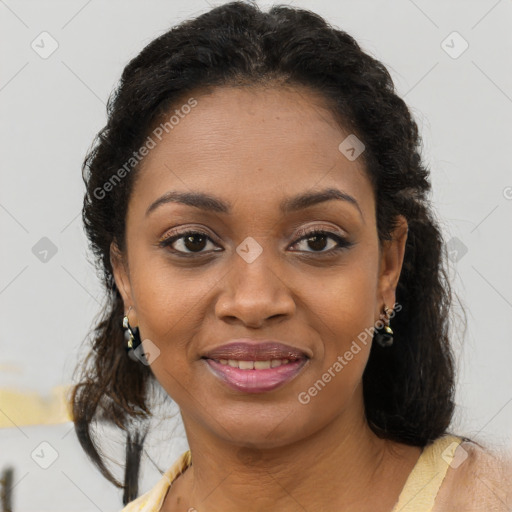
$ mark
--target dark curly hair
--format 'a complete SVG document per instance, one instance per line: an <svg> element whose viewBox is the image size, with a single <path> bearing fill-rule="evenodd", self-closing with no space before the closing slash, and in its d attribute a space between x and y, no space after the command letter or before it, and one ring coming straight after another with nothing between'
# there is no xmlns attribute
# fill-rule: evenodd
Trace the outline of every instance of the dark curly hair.
<svg viewBox="0 0 512 512"><path fill-rule="evenodd" d="M444 240L427 197L431 189L428 170L421 158L418 127L405 103L396 93L390 74L382 63L363 51L351 35L328 24L321 16L307 10L278 5L265 12L251 3L230 2L177 25L151 42L125 67L119 85L107 101L108 124L97 134L81 169L86 187L83 208L83 222L107 292L107 303L91 335L92 345L72 394L74 424L81 446L107 479L124 490L124 504L138 496L138 475L145 432L133 428L139 421L150 421L149 387L155 380L150 368L127 358L122 326L123 302L115 283L110 258L110 243L115 240L122 252L125 248L125 218L138 164L116 186L110 187L106 201L99 192L142 144L155 124L187 95L218 86L284 85L305 87L323 97L342 128L355 134L366 146L361 157L375 193L378 241L389 240L399 214L408 221L408 236L396 297L402 311L392 319L395 343L386 349L373 342L363 379L365 410L369 425L377 436L416 446L423 447L448 431L454 409L454 361L449 342L450 313L452 300ZM106 468L91 426L97 419L117 426L127 434L124 485Z"/></svg>

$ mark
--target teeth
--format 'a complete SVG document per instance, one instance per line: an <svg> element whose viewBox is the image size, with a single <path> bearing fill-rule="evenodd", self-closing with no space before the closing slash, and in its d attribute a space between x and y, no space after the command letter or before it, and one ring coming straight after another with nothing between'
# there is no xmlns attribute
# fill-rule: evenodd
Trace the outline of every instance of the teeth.
<svg viewBox="0 0 512 512"><path fill-rule="evenodd" d="M257 369L255 370L274 368L289 363L289 359L277 359L262 361L257 361L231 360L221 359L217 361L224 365L228 365L232 367L246 370L247 369Z"/></svg>
<svg viewBox="0 0 512 512"><path fill-rule="evenodd" d="M269 369L271 366L271 361L255 361L254 364L254 369Z"/></svg>

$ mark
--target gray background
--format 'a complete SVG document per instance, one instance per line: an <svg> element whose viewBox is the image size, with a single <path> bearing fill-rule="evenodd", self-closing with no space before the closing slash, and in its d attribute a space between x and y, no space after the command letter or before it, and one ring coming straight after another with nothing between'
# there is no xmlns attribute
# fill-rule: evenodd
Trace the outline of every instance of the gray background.
<svg viewBox="0 0 512 512"><path fill-rule="evenodd" d="M70 383L83 340L102 301L101 289L88 255L80 218L83 190L80 169L84 154L106 119L105 104L127 62L149 42L177 22L225 2L186 1L28 1L0 0L0 146L1 150L0 227L2 263L0 267L0 387L47 393L56 385ZM431 166L434 202L451 252L453 284L468 311L468 331L455 333L453 341L459 367L456 416L451 430L507 450L512 447L512 342L512 286L511 261L512 177L510 155L512 100L511 40L512 0L450 1L295 1L286 3L312 9L355 37L364 49L382 61L390 70L398 91L412 109L422 133L425 159ZM15 511L120 511L122 495L95 470L78 445L71 423L50 427L13 427L0 430L0 468L10 463L16 467ZM150 440L143 466L142 492L155 484L160 475L152 460L165 470L187 446L180 424L167 420ZM35 464L29 454L46 440L59 456L46 471ZM31 46L33 40L47 51L53 43L45 31L59 44L56 52L44 59ZM109 443L114 457L122 458L121 440L111 433ZM49 238L56 248L45 257L40 251Z"/></svg>

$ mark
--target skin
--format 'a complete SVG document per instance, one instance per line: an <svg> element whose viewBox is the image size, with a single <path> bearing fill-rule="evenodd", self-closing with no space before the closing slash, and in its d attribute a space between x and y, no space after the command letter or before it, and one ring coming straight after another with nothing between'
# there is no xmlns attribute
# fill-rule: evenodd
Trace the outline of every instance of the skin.
<svg viewBox="0 0 512 512"><path fill-rule="evenodd" d="M436 498L436 503L431 512L474 511L512 512L512 457L501 450L489 449L484 449L480 446L469 442L463 442L457 449L455 460L462 460L461 465L456 464L448 468L445 478Z"/></svg>
<svg viewBox="0 0 512 512"><path fill-rule="evenodd" d="M370 340L306 406L297 400L298 393L307 391L350 347L359 334L379 321L384 305L392 308L403 259L408 224L402 216L391 241L379 245L375 214L375 197L360 157L350 162L337 148L349 133L338 126L322 99L307 89L222 87L207 94L194 94L199 104L145 156L129 202L126 223L126 251L122 254L114 243L110 251L114 275L132 326L138 326L143 340L148 339L161 350L150 368L164 389L179 404L194 464L173 483L161 510L234 511L244 510L317 511L323 510L360 511L391 510L422 449L377 438L364 417L362 377L370 350ZM232 339L242 337L282 340L309 353L310 361L292 381L268 393L246 394L229 388L213 374L200 355ZM149 206L168 191L204 191L232 204L232 213L212 213L169 201L145 215ZM278 204L285 198L326 188L336 188L356 198L359 209L347 201L331 200L282 216ZM191 259L174 255L171 247L160 247L157 242L178 226L181 233L192 227L206 233L214 242L186 246L182 237L172 247L183 252L198 250ZM333 253L336 241L328 237L313 244L301 238L315 227L346 237L354 245ZM246 237L252 237L264 250L252 263L245 261L235 250Z"/></svg>

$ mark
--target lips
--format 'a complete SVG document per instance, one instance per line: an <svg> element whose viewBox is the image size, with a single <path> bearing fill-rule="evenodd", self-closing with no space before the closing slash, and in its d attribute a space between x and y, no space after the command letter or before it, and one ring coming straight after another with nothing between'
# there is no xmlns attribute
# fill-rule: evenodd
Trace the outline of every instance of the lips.
<svg viewBox="0 0 512 512"><path fill-rule="evenodd" d="M287 359L290 361L309 358L305 351L281 342L270 340L257 340L245 338L243 339L238 339L218 347L205 353L202 357L206 359L221 360L254 361L282 360Z"/></svg>

